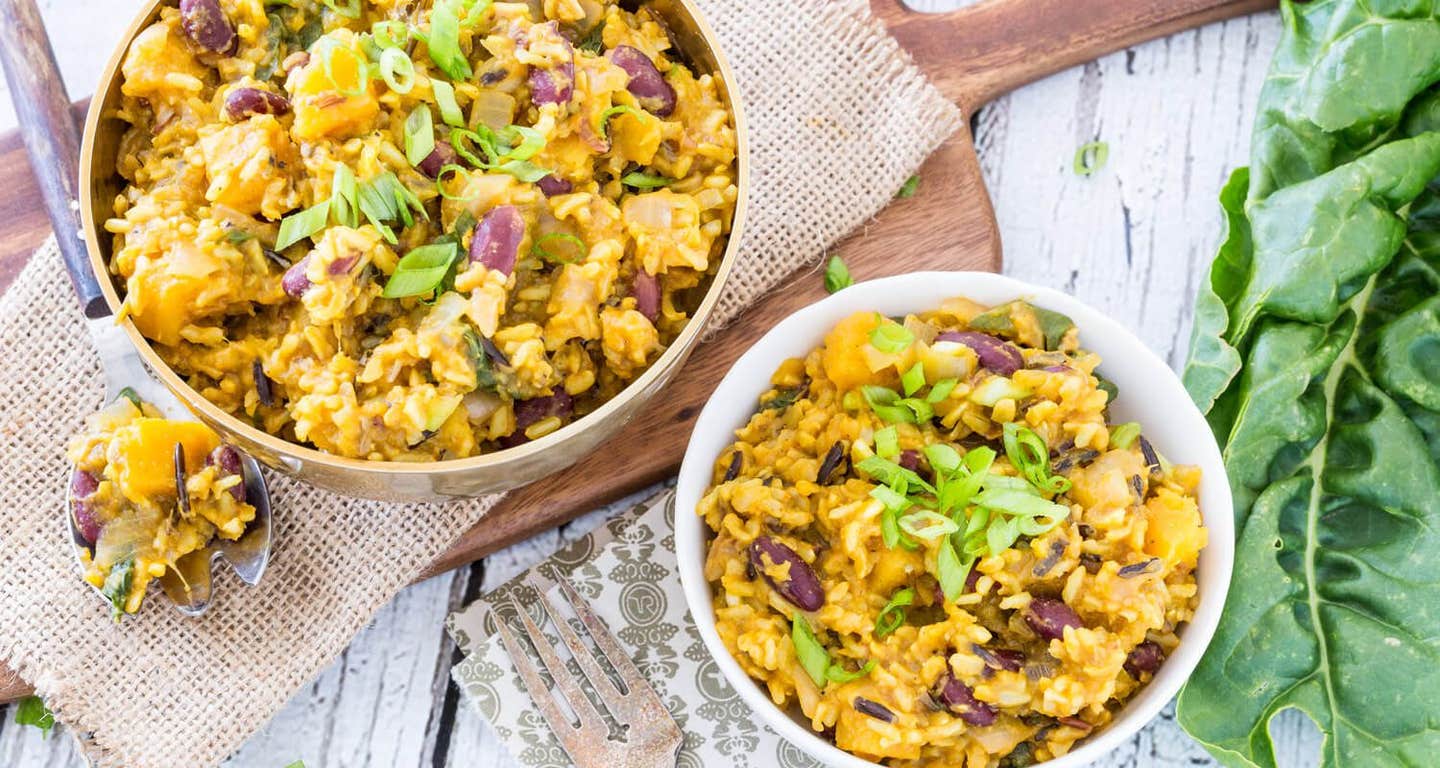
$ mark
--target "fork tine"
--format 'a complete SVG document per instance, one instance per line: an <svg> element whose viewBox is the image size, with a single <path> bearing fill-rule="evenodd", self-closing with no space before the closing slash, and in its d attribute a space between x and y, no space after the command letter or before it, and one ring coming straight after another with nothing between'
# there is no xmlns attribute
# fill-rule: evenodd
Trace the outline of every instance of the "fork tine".
<svg viewBox="0 0 1440 768"><path fill-rule="evenodd" d="M601 702L619 719L627 717L630 713L617 711L617 705L623 704L624 693L603 669L594 655L585 645L570 625L558 612L545 594L543 587L533 579L527 579L538 595L540 603L543 609L552 619L562 640L568 648L586 677L598 690Z"/></svg>
<svg viewBox="0 0 1440 768"><path fill-rule="evenodd" d="M657 729L662 737L678 736L680 731L672 716L654 689L644 677L604 623L591 609L589 603L578 594L567 579L557 577L557 581L571 606L583 623L597 646L620 675L628 690L625 698L616 700L622 702L633 724L643 723L652 728Z"/></svg>
<svg viewBox="0 0 1440 768"><path fill-rule="evenodd" d="M603 717L585 694L582 687L529 614L512 596L510 602L517 612L529 638L549 672L556 686L579 718L581 731L594 731L600 740L607 737L609 729ZM540 691L546 691L542 683Z"/></svg>
<svg viewBox="0 0 1440 768"><path fill-rule="evenodd" d="M542 716L565 750L578 765L583 765L582 756L587 745L584 732L575 726L568 715L563 711L550 693L533 661L521 648L518 640L503 620L497 616L497 629L515 668L520 675L525 688L538 708Z"/></svg>

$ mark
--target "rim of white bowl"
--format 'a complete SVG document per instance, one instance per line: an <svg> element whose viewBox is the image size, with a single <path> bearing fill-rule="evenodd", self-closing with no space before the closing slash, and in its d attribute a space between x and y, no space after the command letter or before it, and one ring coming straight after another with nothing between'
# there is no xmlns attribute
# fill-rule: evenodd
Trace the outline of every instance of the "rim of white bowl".
<svg viewBox="0 0 1440 768"><path fill-rule="evenodd" d="M716 632L711 589L703 574L703 549L709 534L694 511L708 486L715 460L753 413L753 404L769 386L770 376L783 359L806 355L841 318L860 310L875 310L892 316L927 310L948 298L965 297L989 305L1020 298L1071 317L1079 328L1083 347L1101 354L1101 369L1121 390L1113 410L1141 422L1157 451L1182 463L1201 466L1200 508L1209 539L1196 570L1200 601L1193 618L1180 632L1181 643L1145 688L1125 705L1107 727L1083 741L1068 754L1036 765L1046 768L1079 768L1111 751L1151 721L1189 678L1214 634L1228 592L1234 555L1233 503L1220 452L1207 423L1170 367L1121 324L1072 296L1001 275L982 272L917 272L858 283L793 313L770 330L733 364L704 407L692 432L677 482L675 515L676 549L685 599L710 656L747 706L782 738L825 764L845 768L875 768L878 764L847 753L812 731L800 716L776 706L730 654Z"/></svg>

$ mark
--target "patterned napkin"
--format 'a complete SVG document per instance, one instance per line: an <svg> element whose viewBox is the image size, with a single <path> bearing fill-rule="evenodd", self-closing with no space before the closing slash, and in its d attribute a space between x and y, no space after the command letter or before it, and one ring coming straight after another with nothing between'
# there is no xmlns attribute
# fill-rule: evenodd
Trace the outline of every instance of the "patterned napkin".
<svg viewBox="0 0 1440 768"><path fill-rule="evenodd" d="M529 579L547 589L550 602L564 611L564 599L552 585L554 577L568 578L610 629L663 700L685 735L678 767L730 766L747 768L816 768L820 765L754 719L705 648L684 601L674 548L674 494L667 492L630 510L449 618L448 627L465 657L452 671L453 679L482 717L488 721L516 760L528 768L568 768L573 765L519 683L517 674L498 635L494 634L497 605L502 615L511 616L507 600L513 596L538 620L544 618L531 598ZM563 648L551 625L542 625L554 646Z"/></svg>

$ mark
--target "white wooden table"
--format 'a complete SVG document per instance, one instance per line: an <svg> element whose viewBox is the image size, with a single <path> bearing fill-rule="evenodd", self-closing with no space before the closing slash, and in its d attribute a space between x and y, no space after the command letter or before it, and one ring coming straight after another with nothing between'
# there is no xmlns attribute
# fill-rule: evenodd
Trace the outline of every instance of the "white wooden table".
<svg viewBox="0 0 1440 768"><path fill-rule="evenodd" d="M977 143L1005 244L1005 272L1022 279L1067 290L1135 329L1142 339L1178 369L1184 360L1194 288L1213 254L1222 227L1215 195L1232 167L1246 162L1249 131L1261 82L1280 29L1274 13L1214 25L1126 50L1035 84L985 107L976 120ZM562 540L581 534L603 519L603 510L463 569L409 588L387 606L345 652L233 758L230 767L281 768L301 758L309 768L511 768L515 766L448 680L454 650L441 625L445 614L550 554ZM62 70L73 97L92 91L104 61L140 0L41 0ZM1103 764L1117 768L1173 768L1214 764L1205 752L1181 732L1167 713ZM37 730L14 725L13 715L0 707L0 766L11 768L67 768L84 765L66 737L42 740ZM1282 716L1275 725L1282 766L1312 766L1318 763L1319 737L1304 718ZM1110 143L1109 163L1092 178L1079 178L1070 170L1074 148L1096 139ZM7 97L0 99L0 132L16 122Z"/></svg>

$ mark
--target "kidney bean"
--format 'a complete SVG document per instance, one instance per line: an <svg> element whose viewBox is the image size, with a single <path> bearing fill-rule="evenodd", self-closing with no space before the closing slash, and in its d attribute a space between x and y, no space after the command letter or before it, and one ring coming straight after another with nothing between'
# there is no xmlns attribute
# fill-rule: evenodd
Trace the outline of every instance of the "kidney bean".
<svg viewBox="0 0 1440 768"><path fill-rule="evenodd" d="M90 546L94 546L101 532L102 526L86 499L98 490L98 478L90 472L76 469L72 474L70 486L71 496L71 509L76 529L84 541Z"/></svg>
<svg viewBox="0 0 1440 768"><path fill-rule="evenodd" d="M993 724L998 716L995 708L976 699L971 688L958 680L952 675L947 673L943 680L939 693L939 701L968 724L981 727Z"/></svg>
<svg viewBox="0 0 1440 768"><path fill-rule="evenodd" d="M634 275L631 288L631 295L636 299L636 310L653 323L657 320L660 313L661 298L658 277L639 268Z"/></svg>
<svg viewBox="0 0 1440 768"><path fill-rule="evenodd" d="M1138 679L1142 673L1153 673L1158 670L1164 658L1164 652L1160 645L1152 641L1144 641L1136 646L1128 655L1123 668L1133 677Z"/></svg>
<svg viewBox="0 0 1440 768"><path fill-rule="evenodd" d="M1063 630L1067 627L1080 628L1084 626L1075 611L1061 600L1045 598L1037 598L1032 600L1024 615L1027 625L1038 635L1047 640L1063 638Z"/></svg>
<svg viewBox="0 0 1440 768"><path fill-rule="evenodd" d="M760 536L749 546L749 557L752 564L778 594L804 611L814 611L823 606L825 597L823 589L818 578L811 567L792 549L768 536ZM771 564L777 565L789 563L788 580L778 583L766 569Z"/></svg>
<svg viewBox="0 0 1440 768"><path fill-rule="evenodd" d="M525 234L525 223L518 209L511 205L502 205L488 210L476 225L469 251L469 260L508 275L512 272L516 262L521 241Z"/></svg>
<svg viewBox="0 0 1440 768"><path fill-rule="evenodd" d="M994 336L974 331L947 331L937 335L937 341L947 341L961 343L975 352L981 366L996 373L1008 376L1024 366L1023 356L1018 348Z"/></svg>
<svg viewBox="0 0 1440 768"><path fill-rule="evenodd" d="M917 450L908 449L901 452L897 463L904 468L913 471L918 471L920 466L920 454Z"/></svg>
<svg viewBox="0 0 1440 768"><path fill-rule="evenodd" d="M456 163L458 156L453 147L449 142L437 139L434 148L416 167L430 179L437 179L445 166Z"/></svg>
<svg viewBox="0 0 1440 768"><path fill-rule="evenodd" d="M627 89L647 111L662 117L669 116L674 111L676 104L676 92L664 78L652 61L645 53L631 46L621 45L608 52L607 56L612 63L624 70L629 76Z"/></svg>
<svg viewBox="0 0 1440 768"><path fill-rule="evenodd" d="M252 87L242 87L231 90L227 95L225 101L225 112L230 119L237 121L244 120L253 115L282 115L291 111L291 104L288 99L268 90Z"/></svg>
<svg viewBox="0 0 1440 768"><path fill-rule="evenodd" d="M531 65L528 76L532 100L536 105L551 104L565 104L570 101L574 91L575 73L573 49L566 40L564 43L569 53L569 58L558 67L542 68ZM559 28L557 22L546 22L553 29Z"/></svg>
<svg viewBox="0 0 1440 768"><path fill-rule="evenodd" d="M569 181L556 176L553 173L540 179L537 184L543 194L549 197L563 194L567 194L573 191L573 184Z"/></svg>
<svg viewBox="0 0 1440 768"><path fill-rule="evenodd" d="M206 459L206 466L217 466L221 471L223 476L238 475L242 481L229 489L231 494L237 502L244 503L246 499L243 464L239 451L230 445L222 444L209 454Z"/></svg>
<svg viewBox="0 0 1440 768"><path fill-rule="evenodd" d="M217 0L180 0L179 5L182 27L187 36L198 46L204 50L229 55L237 49L238 39L235 30Z"/></svg>
<svg viewBox="0 0 1440 768"><path fill-rule="evenodd" d="M305 273L310 258L308 255L286 270L282 278L282 288L287 295L298 299L313 285Z"/></svg>

